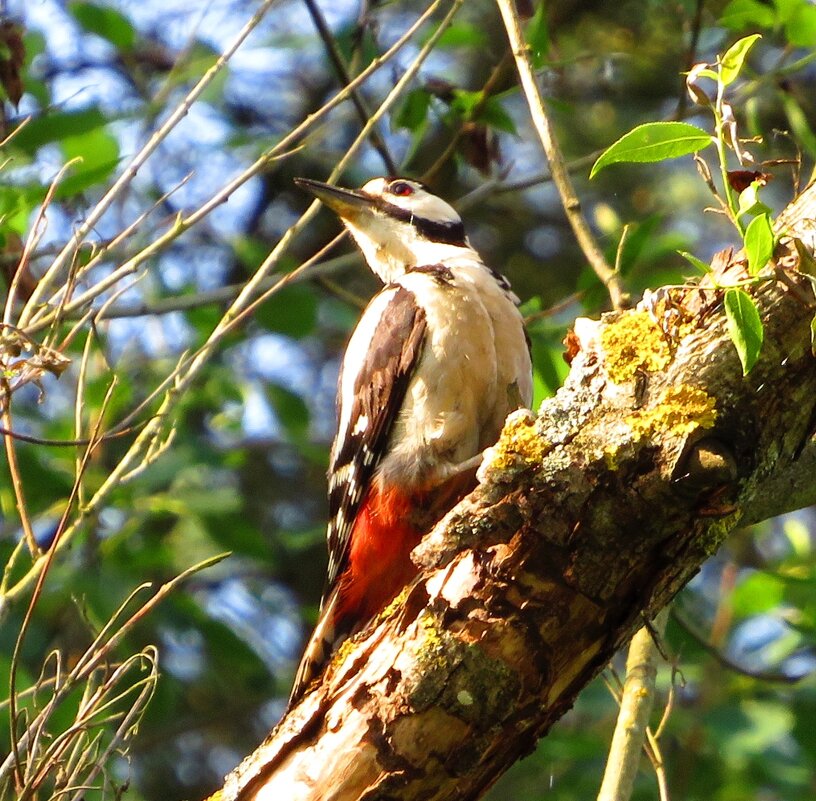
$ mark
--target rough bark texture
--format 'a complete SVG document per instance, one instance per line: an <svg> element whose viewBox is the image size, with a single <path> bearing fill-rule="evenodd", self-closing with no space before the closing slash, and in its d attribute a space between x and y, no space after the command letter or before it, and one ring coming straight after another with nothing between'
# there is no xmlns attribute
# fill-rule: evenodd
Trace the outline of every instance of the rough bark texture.
<svg viewBox="0 0 816 801"><path fill-rule="evenodd" d="M777 269L784 279L752 289L765 325L765 340L759 364L745 378L727 332L720 291L701 288L659 295L651 311L635 310L576 323L572 369L565 387L537 415L516 413L482 468L480 486L438 525L415 552L424 572L367 631L342 647L321 681L226 781L221 799L311 801L366 799L476 799L517 759L527 753L646 618L655 614L683 587L734 527L816 502L816 361L811 350L812 287L806 276L814 241L816 188L810 187L784 214L778 229L802 240L784 239L777 252ZM743 267L738 257L720 259L721 281L739 277Z"/></svg>

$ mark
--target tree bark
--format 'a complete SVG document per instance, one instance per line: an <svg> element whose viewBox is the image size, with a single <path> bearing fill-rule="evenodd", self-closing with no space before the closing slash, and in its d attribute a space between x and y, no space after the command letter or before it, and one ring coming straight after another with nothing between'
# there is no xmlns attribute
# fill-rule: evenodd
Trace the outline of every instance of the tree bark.
<svg viewBox="0 0 816 801"><path fill-rule="evenodd" d="M568 346L574 355L567 384L534 415L515 413L480 470L480 485L429 534L414 554L422 573L367 630L342 647L321 680L226 781L220 799L308 801L476 799L517 759L532 751L537 741L572 705L576 696L643 623L671 600L734 528L816 502L816 364L810 343L814 292L810 281L816 212L816 186L811 186L780 217L775 273L778 278L750 288L766 328L761 358L746 377L729 338L720 290L707 286L664 292L646 309L606 314L600 322L578 320ZM731 255L715 260L720 284L745 277L743 260Z"/></svg>

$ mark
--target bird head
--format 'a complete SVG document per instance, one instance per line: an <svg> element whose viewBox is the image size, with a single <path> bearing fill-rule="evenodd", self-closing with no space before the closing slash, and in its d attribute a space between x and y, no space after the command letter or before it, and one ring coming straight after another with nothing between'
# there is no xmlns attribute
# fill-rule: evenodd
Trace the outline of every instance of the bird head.
<svg viewBox="0 0 816 801"><path fill-rule="evenodd" d="M362 251L370 267L383 281L388 282L415 266L443 263L445 259L462 254L463 249L471 251L460 216L447 202L429 192L422 183L405 178L380 178L371 179L360 189L347 189L304 178L295 179L296 184L312 193L339 216Z"/></svg>

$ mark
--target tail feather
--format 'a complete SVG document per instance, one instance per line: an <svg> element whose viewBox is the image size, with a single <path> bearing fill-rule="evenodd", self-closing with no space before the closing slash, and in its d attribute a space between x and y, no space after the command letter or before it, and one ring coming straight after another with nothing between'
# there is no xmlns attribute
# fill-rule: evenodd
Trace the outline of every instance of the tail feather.
<svg viewBox="0 0 816 801"><path fill-rule="evenodd" d="M307 644L296 674L287 707L292 707L301 697L310 683L321 671L329 659L334 649L336 608L339 600L339 592L337 586L322 605L318 622Z"/></svg>

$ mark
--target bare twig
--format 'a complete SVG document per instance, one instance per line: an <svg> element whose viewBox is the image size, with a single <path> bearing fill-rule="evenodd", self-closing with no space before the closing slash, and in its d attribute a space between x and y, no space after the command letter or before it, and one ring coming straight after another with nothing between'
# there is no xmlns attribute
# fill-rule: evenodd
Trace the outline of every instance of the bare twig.
<svg viewBox="0 0 816 801"><path fill-rule="evenodd" d="M552 131L552 127L529 58L529 48L524 40L513 0L497 0L514 56L522 87L526 97L532 120L548 160L553 180L560 194L562 205L581 249L595 273L608 290L614 307L618 309L627 307L629 299L621 284L619 275L609 266L584 217L561 152Z"/></svg>
<svg viewBox="0 0 816 801"><path fill-rule="evenodd" d="M725 655L720 648L713 644L688 620L676 610L672 612L673 618L687 634L722 666L735 673L758 681L783 684L796 684L808 675L813 674L790 675L781 671L753 670L742 665Z"/></svg>
<svg viewBox="0 0 816 801"><path fill-rule="evenodd" d="M626 676L620 702L620 709L599 794L598 801L629 801L646 739L646 731L654 700L655 681L657 670L658 649L650 630L644 626L634 636L631 642L627 659ZM663 610L655 619L653 627L658 634L662 635L667 621L667 611Z"/></svg>
<svg viewBox="0 0 816 801"><path fill-rule="evenodd" d="M444 0L435 0L428 7L382 56L375 59L345 87L288 133L269 151L263 154L251 165L230 181L195 211L185 217L179 216L171 229L107 276L66 305L65 314L73 314L85 309L88 304L123 278L131 274L142 264L166 248L186 231L228 200L231 195L248 180L269 166L270 162L288 155L301 137L318 123L333 109L348 98L351 92L366 81L372 74L391 61L395 56L438 9ZM53 319L55 312L44 308L41 312L32 312L27 330L30 335L47 326ZM268 259L256 273L252 280L261 280L280 255L280 250L272 261ZM291 235L298 232L304 221L299 221L284 237L287 246ZM311 217L318 206L315 202L307 213ZM370 133L370 127L361 132L363 139ZM30 299L25 309L30 308L32 304Z"/></svg>
<svg viewBox="0 0 816 801"><path fill-rule="evenodd" d="M8 464L8 468L12 486L15 494L16 507L19 515L25 542L32 557L36 557L40 552L32 529L21 476L17 459L14 439L4 433L4 443ZM5 430L10 430L12 426L11 419L11 408L10 399L11 391L5 379L0 379L0 390L7 397L3 407L1 419Z"/></svg>
<svg viewBox="0 0 816 801"><path fill-rule="evenodd" d="M17 749L27 749L38 732L55 709L80 682L85 681L109 659L113 651L139 621L143 620L161 601L181 583L191 576L222 561L229 553L222 553L198 563L158 587L154 594L124 621L119 623L125 612L139 593L153 586L149 583L143 584L131 593L115 612L75 664L70 672L55 683L54 690L49 700L27 727L25 731L13 740ZM0 765L0 783L14 770L15 760L12 752ZM17 693L16 698L22 697Z"/></svg>
<svg viewBox="0 0 816 801"><path fill-rule="evenodd" d="M53 281L65 264L73 255L81 243L121 193L131 182L140 169L171 131L188 113L191 106L228 62L240 46L263 18L276 0L264 0L259 8L213 65L202 77L170 116L154 133L143 147L131 160L120 176L100 200L70 240L54 260L38 284L21 313L19 324L23 328L40 303L47 288Z"/></svg>
<svg viewBox="0 0 816 801"><path fill-rule="evenodd" d="M691 34L685 60L684 68L687 73L692 68L696 61L699 38L702 27L702 15L705 4L705 0L696 0L694 14L691 25ZM685 75L681 76L679 98L677 108L674 117L677 121L684 118L688 109L689 96L686 90Z"/></svg>
<svg viewBox="0 0 816 801"><path fill-rule="evenodd" d="M336 41L320 9L315 0L304 0L306 7L323 42L330 60L340 80L344 86L349 86L351 78ZM397 169L384 141L376 129L371 133L371 144L379 154L389 175L397 175ZM350 99L363 125L367 123L370 113L358 90L354 89L350 93Z"/></svg>

